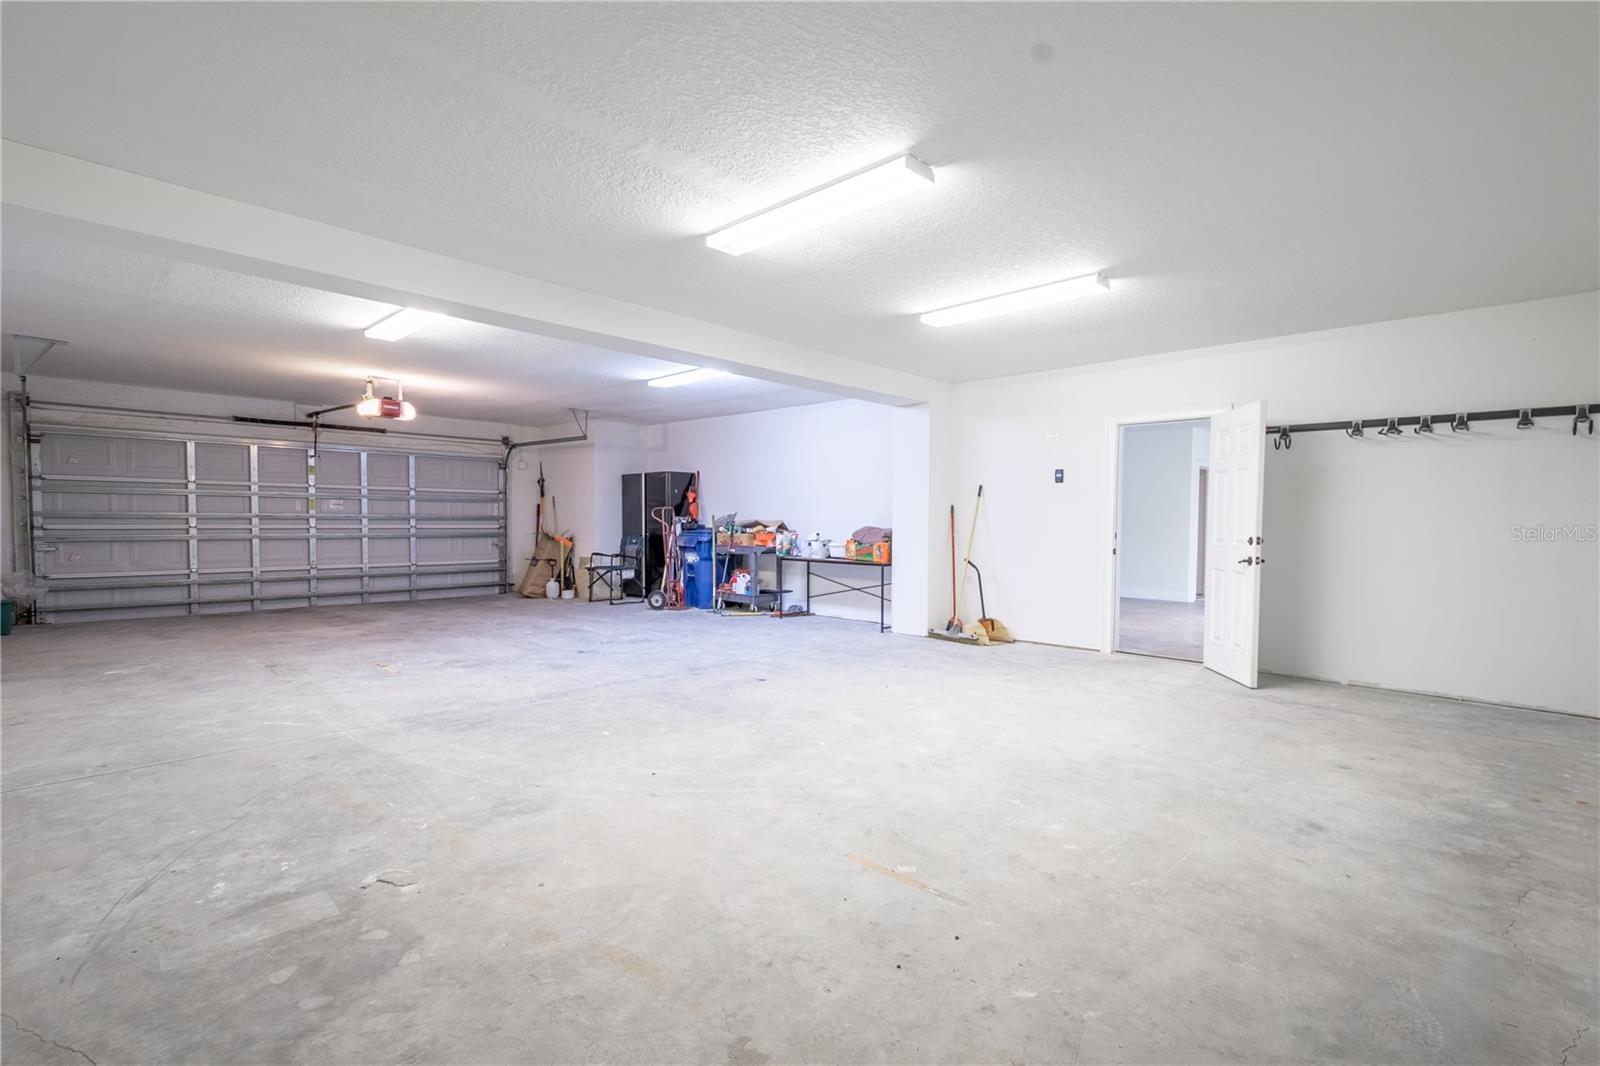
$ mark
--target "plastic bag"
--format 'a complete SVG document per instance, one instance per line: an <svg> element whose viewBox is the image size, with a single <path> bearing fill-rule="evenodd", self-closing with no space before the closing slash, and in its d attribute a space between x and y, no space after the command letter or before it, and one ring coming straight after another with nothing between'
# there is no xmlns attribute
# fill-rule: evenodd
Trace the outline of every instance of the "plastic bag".
<svg viewBox="0 0 1600 1066"><path fill-rule="evenodd" d="M46 583L30 572L13 572L0 577L0 592L6 598L25 605L32 605L48 590Z"/></svg>

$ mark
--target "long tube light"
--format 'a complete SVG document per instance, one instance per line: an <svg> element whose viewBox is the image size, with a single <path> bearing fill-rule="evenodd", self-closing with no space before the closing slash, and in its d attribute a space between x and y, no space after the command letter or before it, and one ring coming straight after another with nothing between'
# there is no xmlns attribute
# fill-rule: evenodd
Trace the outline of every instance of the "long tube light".
<svg viewBox="0 0 1600 1066"><path fill-rule="evenodd" d="M1109 279L1099 273L1050 283L924 313L919 317L923 323L937 328L1015 312L1047 304L1107 293L1111 287Z"/></svg>
<svg viewBox="0 0 1600 1066"><path fill-rule="evenodd" d="M648 380L647 386L657 388L668 388L705 381L724 376L724 372L715 369L705 368L697 368L671 374Z"/></svg>
<svg viewBox="0 0 1600 1066"><path fill-rule="evenodd" d="M437 313L413 308L402 308L385 317L364 331L366 337L386 341L397 341L420 329L443 316Z"/></svg>
<svg viewBox="0 0 1600 1066"><path fill-rule="evenodd" d="M707 246L735 256L813 229L887 201L933 185L934 177L932 169L908 154L838 180L733 224L706 237Z"/></svg>

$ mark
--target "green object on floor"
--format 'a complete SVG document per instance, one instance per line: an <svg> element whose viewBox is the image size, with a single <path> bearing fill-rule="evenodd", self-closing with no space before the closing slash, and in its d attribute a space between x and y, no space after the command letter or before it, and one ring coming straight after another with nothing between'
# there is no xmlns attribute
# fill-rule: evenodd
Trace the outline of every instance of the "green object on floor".
<svg viewBox="0 0 1600 1066"><path fill-rule="evenodd" d="M0 636L7 635L11 632L14 619L14 603L11 599L0 600Z"/></svg>

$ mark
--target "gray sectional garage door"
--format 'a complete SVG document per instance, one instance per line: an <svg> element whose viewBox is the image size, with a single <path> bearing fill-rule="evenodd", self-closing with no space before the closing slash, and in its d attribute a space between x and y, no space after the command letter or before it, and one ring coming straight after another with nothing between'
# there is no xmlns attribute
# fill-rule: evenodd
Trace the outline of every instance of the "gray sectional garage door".
<svg viewBox="0 0 1600 1066"><path fill-rule="evenodd" d="M34 426L30 451L34 568L48 586L41 605L45 621L231 611L488 594L505 590L505 496L503 470L497 459L321 445L313 477L307 446L292 443L194 439Z"/></svg>

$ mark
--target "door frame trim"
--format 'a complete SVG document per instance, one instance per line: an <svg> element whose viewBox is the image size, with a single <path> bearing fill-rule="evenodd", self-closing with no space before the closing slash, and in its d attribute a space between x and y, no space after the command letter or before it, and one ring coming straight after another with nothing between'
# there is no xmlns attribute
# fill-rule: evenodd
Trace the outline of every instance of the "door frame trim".
<svg viewBox="0 0 1600 1066"><path fill-rule="evenodd" d="M1108 461L1101 544L1103 558L1109 560L1103 576L1100 653L1108 655L1115 652L1120 613L1119 580L1121 557L1116 551L1121 498L1122 430L1129 426L1136 425L1211 419L1232 409L1235 405L1230 403L1224 405L1167 412L1145 413L1110 417L1107 421L1107 451Z"/></svg>

